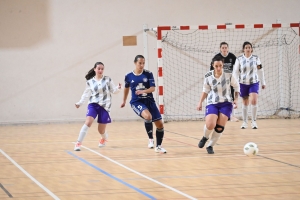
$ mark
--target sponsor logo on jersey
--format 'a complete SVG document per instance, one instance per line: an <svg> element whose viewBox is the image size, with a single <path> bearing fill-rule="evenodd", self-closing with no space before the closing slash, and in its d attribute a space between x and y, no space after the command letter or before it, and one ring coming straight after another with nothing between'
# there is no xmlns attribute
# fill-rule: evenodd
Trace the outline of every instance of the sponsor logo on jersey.
<svg viewBox="0 0 300 200"><path fill-rule="evenodd" d="M143 78L143 82L147 82L149 80L147 78Z"/></svg>
<svg viewBox="0 0 300 200"><path fill-rule="evenodd" d="M135 81L133 80L130 82L133 83Z"/></svg>

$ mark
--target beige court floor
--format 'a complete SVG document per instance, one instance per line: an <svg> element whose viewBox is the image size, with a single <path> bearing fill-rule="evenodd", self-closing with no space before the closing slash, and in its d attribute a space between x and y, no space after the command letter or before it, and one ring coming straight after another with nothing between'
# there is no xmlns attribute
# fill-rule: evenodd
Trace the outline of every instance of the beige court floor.
<svg viewBox="0 0 300 200"><path fill-rule="evenodd" d="M184 122L171 122L165 124L165 135L163 146L169 152L165 154L159 154L147 148L147 138L142 121L114 122L108 125L109 140L106 147L98 148L99 135L95 123L90 129L83 143L82 151L78 152L73 151L74 144L83 123L0 126L0 199L131 199L175 199L220 199L224 200L235 199L253 199L257 200L274 199L300 199L300 119L271 119L258 121L259 130L249 129L240 130L240 122L228 122L223 135L214 149L215 155L208 155L205 149L199 149L197 145L203 134L204 121ZM248 142L256 142L260 150L258 156L250 158L243 154L243 146Z"/></svg>

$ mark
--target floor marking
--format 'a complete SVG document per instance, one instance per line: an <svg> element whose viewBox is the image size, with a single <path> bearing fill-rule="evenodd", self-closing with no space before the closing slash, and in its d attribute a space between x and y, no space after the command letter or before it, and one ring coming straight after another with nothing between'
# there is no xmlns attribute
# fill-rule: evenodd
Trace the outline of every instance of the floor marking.
<svg viewBox="0 0 300 200"><path fill-rule="evenodd" d="M98 171L111 178L117 181L130 188L147 197L153 200L157 199L156 198L145 192L138 188L137 188L130 184L112 175L98 167L89 162L82 158L76 155L69 151L66 152L71 155L77 159L90 166Z"/></svg>
<svg viewBox="0 0 300 200"><path fill-rule="evenodd" d="M184 193L174 188L164 184L147 176L136 171L116 161L106 156L102 155L102 154L87 147L83 146L82 147L104 158L130 171L149 180L171 190L183 196L184 196L189 199L195 200L197 199ZM74 142L73 144L75 144Z"/></svg>
<svg viewBox="0 0 300 200"><path fill-rule="evenodd" d="M9 160L18 168L28 177L40 187L47 193L56 200L59 200L59 198L47 188L44 186L33 177L26 171L16 162L4 152L4 151L0 149L0 152Z"/></svg>
<svg viewBox="0 0 300 200"><path fill-rule="evenodd" d="M11 198L13 198L13 197L8 191L8 189L7 191L5 187L4 189L4 187L0 182L0 189L1 187L3 191Z"/></svg>

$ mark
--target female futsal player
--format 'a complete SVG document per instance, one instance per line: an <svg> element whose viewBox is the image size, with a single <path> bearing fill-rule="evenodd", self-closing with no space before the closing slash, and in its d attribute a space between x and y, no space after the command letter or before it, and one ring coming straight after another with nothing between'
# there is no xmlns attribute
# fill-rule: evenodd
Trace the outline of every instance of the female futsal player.
<svg viewBox="0 0 300 200"><path fill-rule="evenodd" d="M97 62L91 70L87 74L85 77L87 81L86 83L86 87L80 100L80 101L75 104L76 108L78 108L84 103L87 98L89 98L89 102L87 110L86 119L85 123L82 127L79 134L77 141L74 148L75 151L80 151L81 146L84 138L88 130L91 126L95 118L98 116L98 130L100 134L101 138L99 142L99 147L104 147L108 136L105 132L106 126L109 123L111 123L111 119L109 114L111 106L112 100L111 94L119 92L121 88L121 84L115 86L111 78L103 75L104 69L104 64L101 62Z"/></svg>

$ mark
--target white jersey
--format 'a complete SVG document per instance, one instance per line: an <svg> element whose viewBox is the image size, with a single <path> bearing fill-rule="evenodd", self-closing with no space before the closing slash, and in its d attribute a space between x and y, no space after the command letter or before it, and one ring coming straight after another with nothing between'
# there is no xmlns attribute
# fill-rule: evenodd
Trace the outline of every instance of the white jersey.
<svg viewBox="0 0 300 200"><path fill-rule="evenodd" d="M80 100L77 104L78 105L82 105L86 100L89 96L89 103L96 103L103 107L105 110L109 112L111 107L112 100L111 95L111 93L117 93L120 91L117 86L115 86L111 78L107 76L103 76L98 82L94 77L86 82L86 87Z"/></svg>
<svg viewBox="0 0 300 200"><path fill-rule="evenodd" d="M254 55L252 55L248 58L243 55L240 55L236 60L233 71L233 74L235 77L239 82L240 83L248 85L251 84L259 82L259 78L257 66L262 64L258 56ZM262 75L261 80L262 84L265 85L264 75L263 77Z"/></svg>
<svg viewBox="0 0 300 200"><path fill-rule="evenodd" d="M231 86L233 87L235 92L240 92L240 87L238 81L234 78L230 72L231 71L227 71L223 70L222 74L219 78L215 78L214 75L214 70L208 72L205 76L203 87L203 92L204 92L208 94L207 99L207 105L220 103L225 102L232 102L231 88L229 87Z"/></svg>

